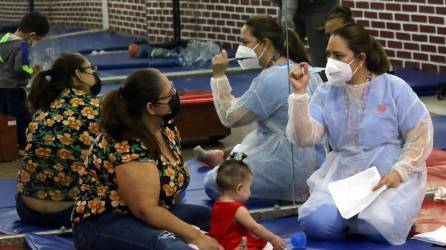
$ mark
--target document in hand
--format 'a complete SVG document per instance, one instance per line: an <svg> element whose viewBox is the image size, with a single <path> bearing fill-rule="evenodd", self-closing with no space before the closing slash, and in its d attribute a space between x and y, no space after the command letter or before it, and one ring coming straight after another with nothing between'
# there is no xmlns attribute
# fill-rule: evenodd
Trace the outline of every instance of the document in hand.
<svg viewBox="0 0 446 250"><path fill-rule="evenodd" d="M444 226L442 226L437 229L437 230L430 232L418 234L413 236L412 239L414 239L427 242L438 245L442 246L446 246L446 227Z"/></svg>
<svg viewBox="0 0 446 250"><path fill-rule="evenodd" d="M381 177L376 167L372 167L350 177L337 181L329 183L328 188L342 217L346 219L349 219L359 213L372 203L387 187L384 186L374 192L371 190L379 181Z"/></svg>

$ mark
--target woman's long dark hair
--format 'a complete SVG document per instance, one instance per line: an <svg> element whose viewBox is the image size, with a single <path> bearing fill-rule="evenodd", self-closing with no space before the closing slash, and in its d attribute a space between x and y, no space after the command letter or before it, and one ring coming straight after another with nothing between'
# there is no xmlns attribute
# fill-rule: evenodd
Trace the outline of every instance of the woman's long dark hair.
<svg viewBox="0 0 446 250"><path fill-rule="evenodd" d="M259 41L266 38L272 42L274 48L280 51L281 56L287 57L287 43L288 45L289 55L289 59L297 63L304 62L309 62L307 55L306 56L304 45L295 31L291 29L288 29L288 41L286 38L285 30L282 26L277 20L270 16L264 15L258 15L252 17L246 21L245 25L250 28L253 36Z"/></svg>
<svg viewBox="0 0 446 250"><path fill-rule="evenodd" d="M107 94L104 100L99 124L102 129L115 140L119 141L133 139L137 138L142 140L147 148L154 154L159 155L160 151L154 135L146 128L143 122L143 116L146 111L146 106L148 102L156 100L161 94L162 89L161 74L157 69L146 69L137 71L128 76L123 86L118 90L113 90Z"/></svg>
<svg viewBox="0 0 446 250"><path fill-rule="evenodd" d="M30 105L32 113L36 112L37 110L49 108L52 102L60 95L61 91L67 88L73 87L73 79L76 69L81 69L82 65L86 63L86 59L80 54L65 54L56 59L52 65L51 69L39 72L33 79L30 92L28 96L28 101Z"/></svg>

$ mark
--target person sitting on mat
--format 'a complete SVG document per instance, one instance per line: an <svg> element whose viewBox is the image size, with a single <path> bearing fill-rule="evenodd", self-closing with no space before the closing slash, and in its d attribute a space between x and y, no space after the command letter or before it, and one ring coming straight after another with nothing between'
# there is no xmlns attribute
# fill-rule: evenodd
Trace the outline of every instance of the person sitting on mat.
<svg viewBox="0 0 446 250"><path fill-rule="evenodd" d="M353 18L352 13L349 7L341 6L336 6L328 12L328 16L325 25L325 33L328 38L337 28L338 28L346 24L355 23L354 19Z"/></svg>
<svg viewBox="0 0 446 250"><path fill-rule="evenodd" d="M318 168L325 158L325 150L321 143L316 146L303 148L291 145L285 134L285 127L288 120L288 107L286 100L290 90L288 79L288 61L292 70L296 62L308 62L303 45L295 32L290 29L288 33L288 41L284 29L277 20L269 16L260 15L251 17L241 29L241 44L238 48L236 55L242 68L263 67L261 73L254 78L248 90L239 99L232 96L229 81L225 74L228 66L227 52L216 55L212 60L213 74L211 85L216 110L221 122L227 127L237 127L251 124L255 125L255 130L245 137L239 146L233 150L248 155L246 162L251 168L254 178L252 189L252 197L258 199L290 200L302 201L307 198L308 190L305 184L306 179ZM204 184L206 192L210 198L214 199L219 196L216 180L218 167L207 173ZM222 163L226 156L221 149L209 152L203 151L201 159L211 158L215 160L210 164L215 165ZM317 69L312 69L312 75L308 89L311 94L322 82ZM287 56L287 47L289 47L289 60Z"/></svg>
<svg viewBox="0 0 446 250"><path fill-rule="evenodd" d="M51 69L40 72L33 80L28 98L31 109L34 114L27 130L27 142L23 162L19 169L18 176L16 203L17 212L23 223L52 226L71 226L70 218L75 198L77 194L78 171L83 163L91 144L98 133L97 122L99 114L99 102L95 97L101 87L101 83L95 72L95 68L86 58L79 54L67 54L55 59Z"/></svg>
<svg viewBox="0 0 446 250"><path fill-rule="evenodd" d="M331 9L329 13L328 14L327 20L325 24L325 35L328 37L337 29L347 24L351 24L355 23L354 19L353 18L352 13L349 7L342 6L338 6L332 9ZM394 69L392 65L389 60L388 64L389 68L387 73L393 74L394 73Z"/></svg>
<svg viewBox="0 0 446 250"><path fill-rule="evenodd" d="M209 235L213 237L226 249L236 249L244 236L246 240L245 245L246 249L273 249L287 249L284 240L268 230L254 220L247 209L243 204L249 199L251 192L250 190L253 178L253 175L249 167L243 161L246 155L237 153L233 153L229 159L224 161L218 169L217 177L216 181L221 194L212 207L211 224Z"/></svg>
<svg viewBox="0 0 446 250"><path fill-rule="evenodd" d="M299 209L299 225L310 239L325 240L344 239L350 233L362 234L373 240L390 242L392 244L403 244L420 209L425 194L426 182L426 168L425 161L433 148L433 131L431 118L427 109L407 83L396 76L388 74L388 59L381 45L362 27L356 24L347 24L336 30L330 37L327 49L328 61L326 67L326 71L329 82L318 88L310 99L306 90L310 75L307 64L303 63L293 70L290 77L294 93L289 96L289 119L286 132L299 146L309 146L318 141L320 137L327 133L332 150L322 166L307 181L310 188L310 197ZM346 178L376 165L382 178L372 190L376 190L383 186L388 186L372 203L356 216L349 219L342 218L328 190L328 183Z"/></svg>
<svg viewBox="0 0 446 250"><path fill-rule="evenodd" d="M180 107L179 96L172 82L156 69L146 69L137 71L128 76L123 86L108 93L104 100L99 124L103 132L95 139L84 165L80 168L79 187L80 191L77 196L72 216L74 240L77 249L110 249L111 243L114 249L192 249L188 244L196 245L200 250L215 249L222 249L219 243L199 230L208 230L210 221L210 209L204 206L181 204L181 192L185 191L189 183L190 175L182 157L180 136L176 127L172 120L178 112Z"/></svg>
<svg viewBox="0 0 446 250"><path fill-rule="evenodd" d="M32 69L29 60L30 48L48 34L49 30L49 23L47 17L37 12L31 12L24 15L20 21L17 30L13 33L7 33L0 36L0 113L8 114L15 117L17 122L17 136L19 147L19 155L23 156L26 143L26 129L31 119L31 115L27 107L26 98L26 87L30 78L36 75L42 69L42 65L35 65Z"/></svg>

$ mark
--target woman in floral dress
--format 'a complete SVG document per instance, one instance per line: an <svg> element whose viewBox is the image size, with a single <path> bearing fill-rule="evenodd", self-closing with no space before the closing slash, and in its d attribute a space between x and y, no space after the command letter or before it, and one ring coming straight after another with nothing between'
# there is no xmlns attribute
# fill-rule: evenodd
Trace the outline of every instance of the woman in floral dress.
<svg viewBox="0 0 446 250"><path fill-rule="evenodd" d="M32 120L27 129L27 143L24 159L18 173L16 204L18 215L24 223L31 224L53 226L71 226L70 217L77 191L78 172L98 131L96 122L99 114L99 103L95 96L99 91L101 84L95 72L95 68L89 61L79 54L68 54L62 56L55 61L51 69L39 73L33 81L29 97L29 103L34 114Z"/></svg>
<svg viewBox="0 0 446 250"><path fill-rule="evenodd" d="M216 241L202 233L199 229L205 230L209 228L210 208L195 205L181 204L181 194L188 186L190 177L189 172L184 163L181 153L181 139L172 119L177 113L180 106L179 97L172 83L156 69L139 70L130 75L120 89L111 91L104 100L100 122L100 126L103 131L93 143L86 161L80 172L79 185L80 191L76 199L73 215L75 246L80 249L192 249L188 244L196 245L201 249L223 249Z"/></svg>

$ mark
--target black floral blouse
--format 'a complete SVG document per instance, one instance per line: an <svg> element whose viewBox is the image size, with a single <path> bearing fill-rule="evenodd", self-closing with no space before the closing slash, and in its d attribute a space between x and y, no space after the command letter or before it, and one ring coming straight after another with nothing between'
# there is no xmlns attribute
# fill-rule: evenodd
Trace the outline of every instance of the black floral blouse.
<svg viewBox="0 0 446 250"><path fill-rule="evenodd" d="M18 173L18 181L17 188L19 193L44 200L63 201L74 201L77 194L78 173L88 153L88 150L94 139L99 133L97 122L100 107L98 99L77 89L65 89L57 99L53 101L48 109L39 110L33 115L32 120L27 129L27 144L24 159Z"/></svg>
<svg viewBox="0 0 446 250"><path fill-rule="evenodd" d="M161 129L163 136L178 161L172 164L163 156L158 156L154 155L146 148L141 140L135 139L117 142L105 133L100 134L93 143L85 163L80 172L79 185L80 192L77 197L71 220L75 223L79 223L87 219L103 214L111 213L129 215L130 211L123 200L119 196L114 168L121 164L132 161L153 161L158 167L160 179L160 188L159 205L169 209L174 203L174 196L185 190L189 183L190 177L189 171L185 165L181 155L180 137L177 129L173 123L169 123Z"/></svg>

